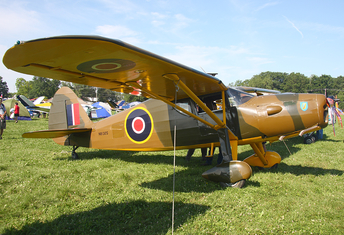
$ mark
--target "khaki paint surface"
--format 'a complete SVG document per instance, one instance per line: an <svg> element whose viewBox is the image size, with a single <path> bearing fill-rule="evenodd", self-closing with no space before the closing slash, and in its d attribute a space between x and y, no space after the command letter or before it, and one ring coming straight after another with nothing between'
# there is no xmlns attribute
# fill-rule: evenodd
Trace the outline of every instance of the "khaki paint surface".
<svg viewBox="0 0 344 235"><path fill-rule="evenodd" d="M323 106L326 105L326 100L323 95L315 94L299 94L295 95L291 94L288 96L282 96L287 97L285 101L279 100L279 95L270 95L254 97L252 99L238 107L239 117L239 123L242 136L243 139L250 138L260 135L267 136L267 137L291 133L298 130L302 130L308 128L317 124L322 126L326 125L323 119ZM308 106L307 110L302 110L300 106L300 102L307 102ZM281 111L270 115L268 115L268 110L279 110Z"/></svg>
<svg viewBox="0 0 344 235"><path fill-rule="evenodd" d="M167 108L166 104L160 101L152 99L125 111L121 112L95 124L92 131L90 148L109 149L134 150L145 150L150 151L166 149L170 149L173 147L172 142ZM154 127L152 134L146 143L135 143L130 139L125 131L124 124L125 126L125 120L128 114L132 109L137 109L135 108L142 107L149 111L153 119Z"/></svg>

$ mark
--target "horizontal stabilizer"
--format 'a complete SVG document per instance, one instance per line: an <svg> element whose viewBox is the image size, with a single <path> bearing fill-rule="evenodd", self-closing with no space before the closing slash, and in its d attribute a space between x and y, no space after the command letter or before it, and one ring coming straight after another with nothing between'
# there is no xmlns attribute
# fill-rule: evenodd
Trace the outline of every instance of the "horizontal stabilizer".
<svg viewBox="0 0 344 235"><path fill-rule="evenodd" d="M51 130L46 130L31 132L24 133L22 136L24 138L53 138L62 137L70 134L86 132L89 132L93 129L91 128L79 128L77 129L69 129Z"/></svg>

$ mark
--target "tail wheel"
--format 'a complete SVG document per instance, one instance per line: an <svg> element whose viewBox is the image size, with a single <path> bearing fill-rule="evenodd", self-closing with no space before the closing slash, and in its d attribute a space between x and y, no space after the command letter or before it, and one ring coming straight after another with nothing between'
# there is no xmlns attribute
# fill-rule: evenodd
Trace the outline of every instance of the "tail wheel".
<svg viewBox="0 0 344 235"><path fill-rule="evenodd" d="M72 159L79 159L79 157L77 153L75 152L78 148L80 146L73 146L72 155Z"/></svg>
<svg viewBox="0 0 344 235"><path fill-rule="evenodd" d="M236 188L243 188L246 182L246 179L241 179L243 180L240 180L234 183L228 183L220 182L220 185L225 188L227 187Z"/></svg>
<svg viewBox="0 0 344 235"><path fill-rule="evenodd" d="M76 159L74 160L79 159L79 157L77 153L76 152L72 152L72 159Z"/></svg>

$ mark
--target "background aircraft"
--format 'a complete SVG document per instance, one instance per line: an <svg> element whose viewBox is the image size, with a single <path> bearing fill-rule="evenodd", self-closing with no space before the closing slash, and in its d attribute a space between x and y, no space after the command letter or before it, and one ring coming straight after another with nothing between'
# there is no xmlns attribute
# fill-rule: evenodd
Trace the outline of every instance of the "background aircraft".
<svg viewBox="0 0 344 235"><path fill-rule="evenodd" d="M81 107L75 94L68 88L61 88L54 97L49 120L49 130L22 134L25 138L52 138L60 145L73 146L72 157L78 157L75 151L79 146L92 148L105 149L149 151L211 147L212 153L215 146L220 146L223 157L222 163L202 174L204 178L221 183L226 186L242 187L252 172L250 165L268 168L273 167L281 161L279 154L271 151L265 151L263 143L275 141L300 135L326 127L327 103L325 95L315 94L281 94L257 96L235 89L226 87L221 81L210 75L190 68L120 41L94 36L61 36L34 40L19 44L8 50L3 58L3 62L7 68L24 73L105 88L126 93L135 92L146 97L154 98L96 123L91 121ZM250 144L255 154L242 161L237 161L237 146L243 144ZM221 104L222 109L218 110L214 104Z"/></svg>
<svg viewBox="0 0 344 235"><path fill-rule="evenodd" d="M50 109L51 103L47 103L41 104L40 102L42 101L39 101L41 98L37 101L33 102L23 95L17 95L17 99L23 104L30 113L31 115L36 114L39 118L41 114L45 114L49 113Z"/></svg>

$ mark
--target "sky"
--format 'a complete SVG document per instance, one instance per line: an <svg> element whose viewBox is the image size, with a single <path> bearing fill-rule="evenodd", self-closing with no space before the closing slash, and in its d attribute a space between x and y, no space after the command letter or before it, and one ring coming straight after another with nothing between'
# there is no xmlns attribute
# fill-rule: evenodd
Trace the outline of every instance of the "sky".
<svg viewBox="0 0 344 235"><path fill-rule="evenodd" d="M2 55L18 41L25 41L40 38L63 35L97 35L120 40L201 71L218 73L217 78L227 85L236 81L249 79L253 76L267 71L292 73L293 72L304 74L308 77L325 74L334 77L343 76L344 34L343 0L312 1L306 0L218 0L211 1L201 0L48 0L0 0L0 54ZM0 75L7 84L10 92L16 92L15 83L17 78L32 79L33 75L25 75L7 69L1 61L0 66Z"/></svg>

